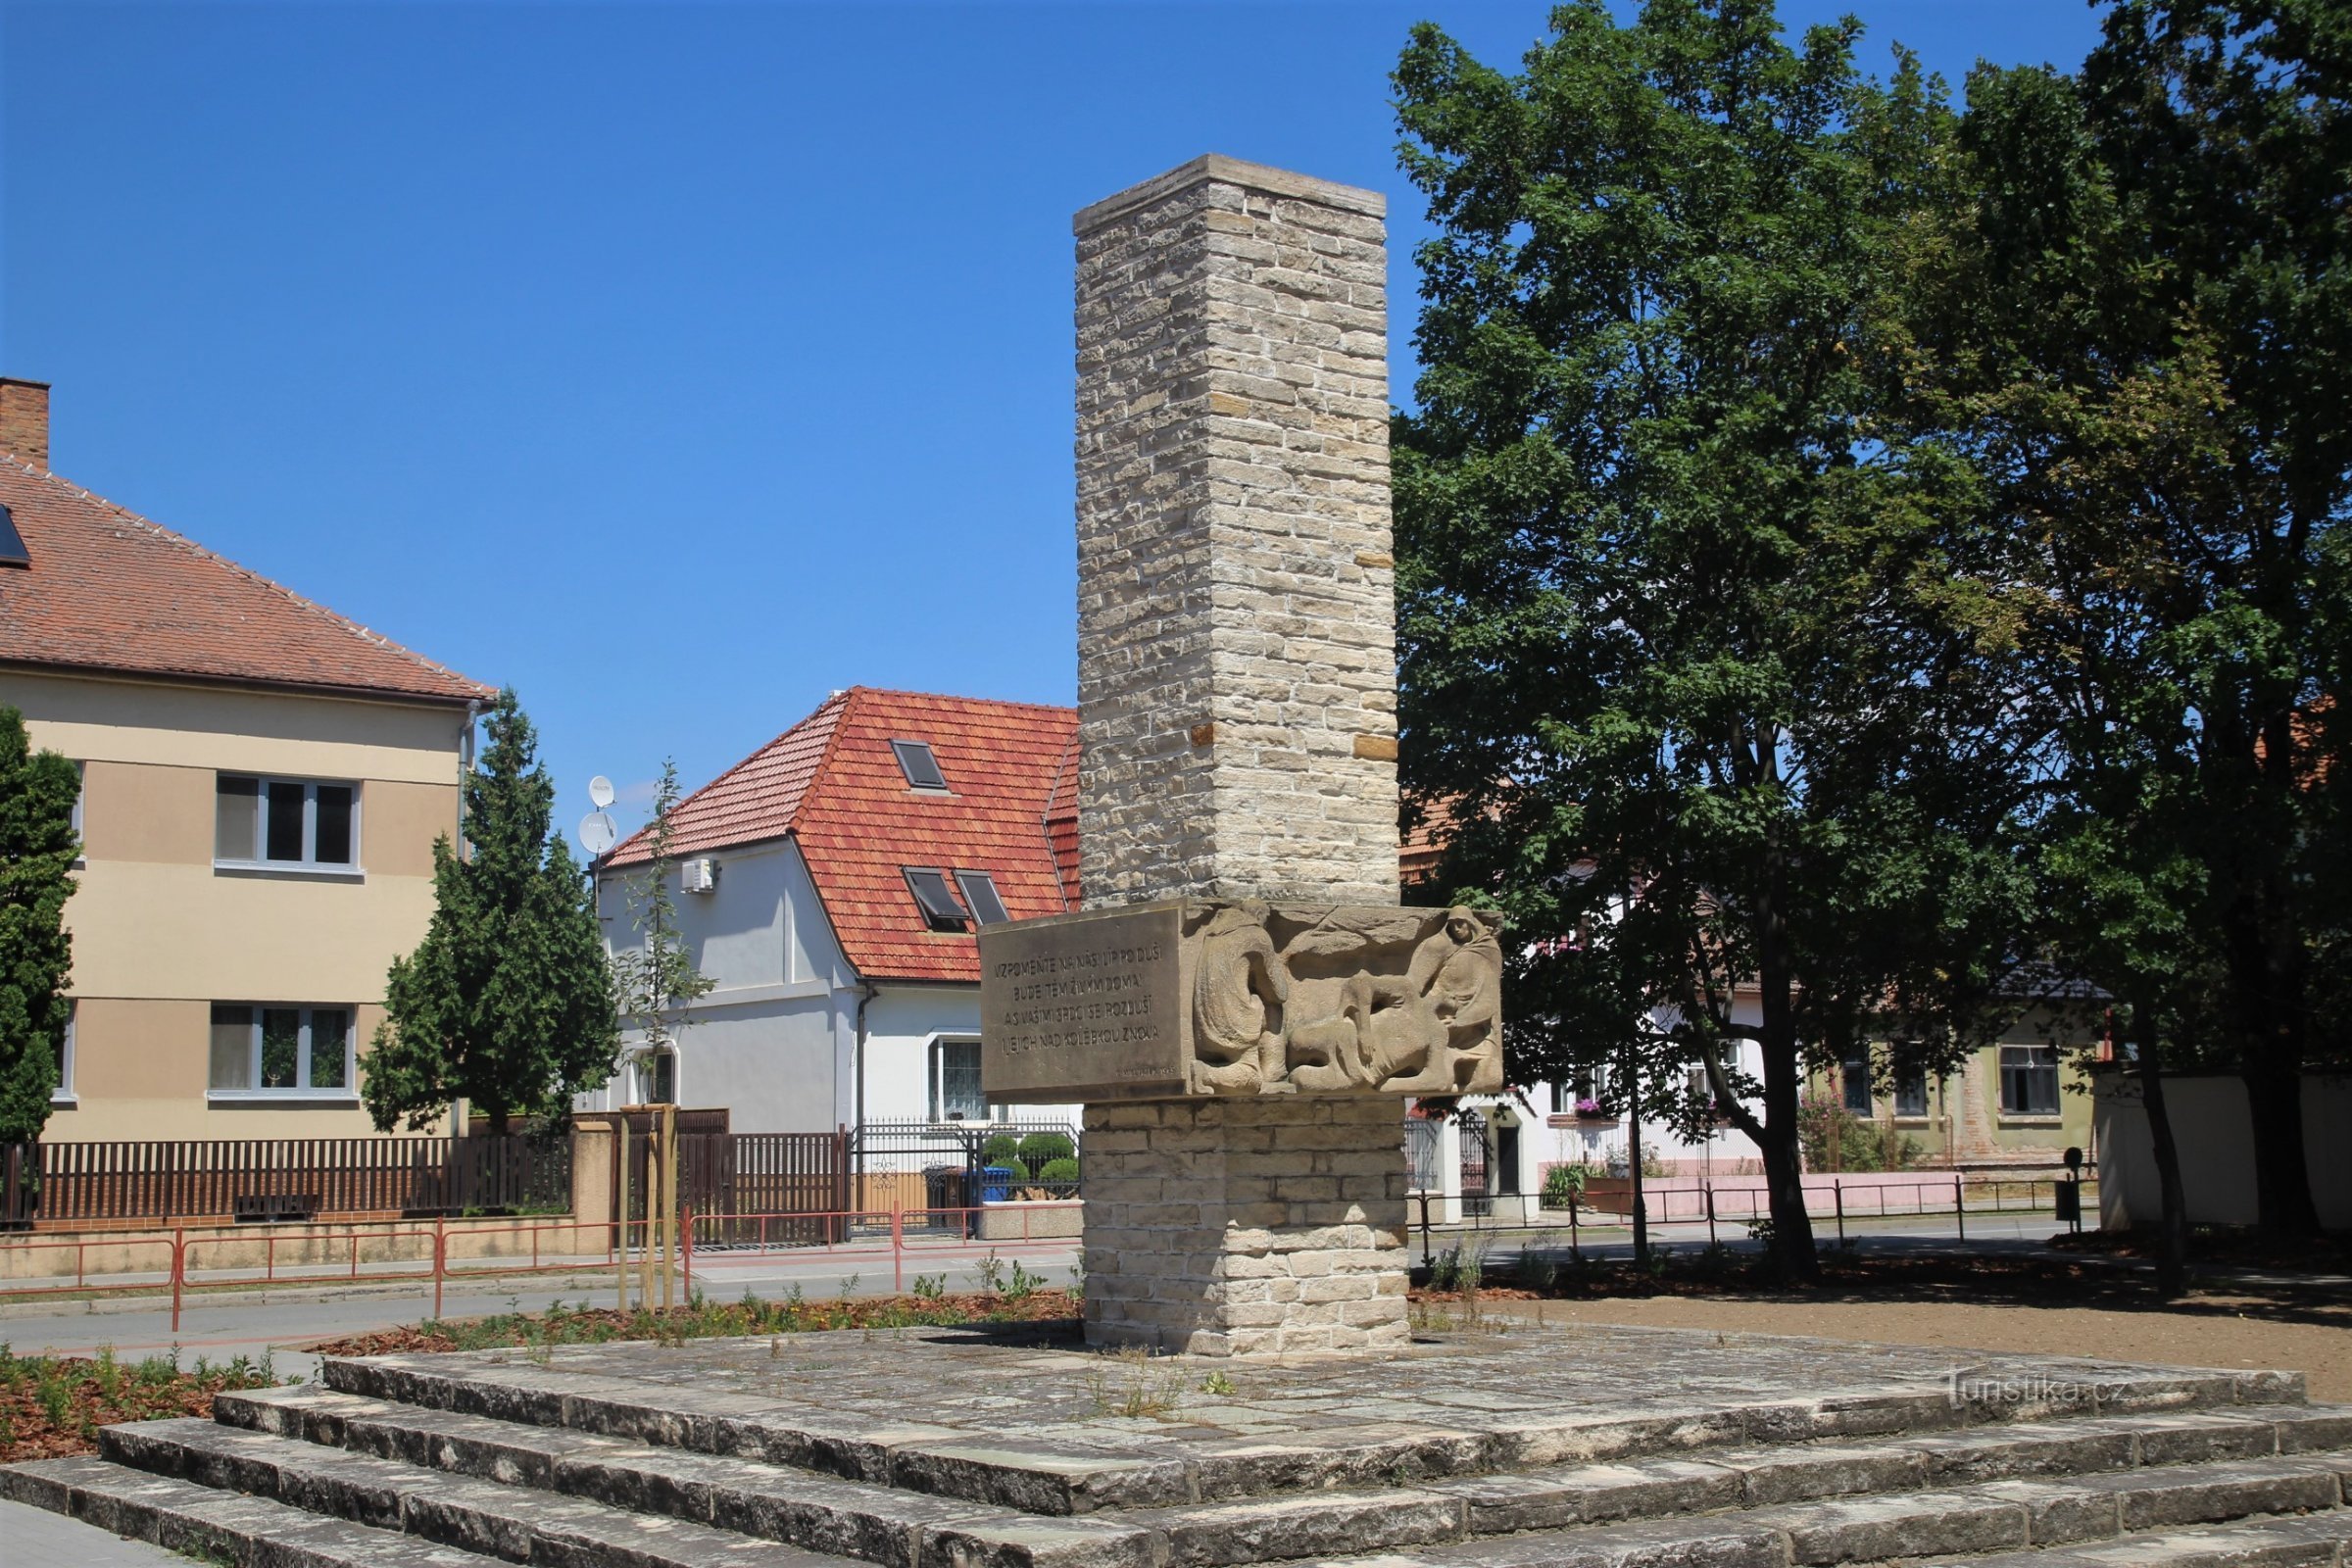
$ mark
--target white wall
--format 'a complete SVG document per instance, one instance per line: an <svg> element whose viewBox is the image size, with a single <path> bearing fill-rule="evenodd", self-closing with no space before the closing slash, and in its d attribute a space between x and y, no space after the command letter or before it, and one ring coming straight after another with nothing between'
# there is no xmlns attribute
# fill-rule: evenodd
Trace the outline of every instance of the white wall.
<svg viewBox="0 0 2352 1568"><path fill-rule="evenodd" d="M672 893L681 935L700 969L717 984L688 1009L691 1025L677 1032L677 1103L698 1107L726 1106L737 1132L822 1131L858 1123L858 1078L863 1078L865 1121L923 1120L931 1114L931 1046L943 1038L978 1040L978 986L877 982L869 997L840 948L796 844L780 841L715 853L716 885L709 894ZM617 954L640 945L630 923L629 873L624 869L600 875L600 910L610 951ZM581 1109L603 1109L642 1101L647 1086L626 1069L603 1094L582 1098ZM1078 1121L1078 1106L1008 1107L999 1119ZM858 1067L859 1003L864 1002L864 1064ZM624 1058L636 1039L626 1032Z"/></svg>
<svg viewBox="0 0 2352 1568"><path fill-rule="evenodd" d="M698 1107L726 1106L734 1132L826 1131L855 1120L853 1058L858 987L818 902L797 845L780 840L715 853L716 882L710 893L671 892L681 935L698 967L717 984L688 1009L689 1024L676 1031L678 1104ZM599 912L610 952L616 955L641 945L631 923L630 867L599 875ZM581 1108L600 1109L642 1100L646 1085L627 1070L600 1094L582 1097ZM624 1059L636 1043L635 1031L624 1031Z"/></svg>
<svg viewBox="0 0 2352 1568"><path fill-rule="evenodd" d="M2190 1223L2252 1225L2258 1218L2247 1096L2242 1082L2233 1076L2168 1077L2165 1099L2182 1167L2184 1195ZM2102 1229L2116 1230L2160 1223L2161 1198L2145 1110L2136 1082L2126 1072L2111 1070L2094 1073L2092 1081ZM2321 1224L2328 1229L2352 1229L2352 1079L2306 1075L2303 1091L2303 1115L2308 1167Z"/></svg>

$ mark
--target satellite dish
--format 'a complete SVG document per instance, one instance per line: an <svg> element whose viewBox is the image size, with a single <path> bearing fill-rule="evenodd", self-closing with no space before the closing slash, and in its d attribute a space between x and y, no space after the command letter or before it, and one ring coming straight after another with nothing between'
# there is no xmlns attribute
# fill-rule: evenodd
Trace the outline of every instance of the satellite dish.
<svg viewBox="0 0 2352 1568"><path fill-rule="evenodd" d="M580 821L577 831L579 841L591 857L600 857L612 848L617 840L616 826L612 818L601 809L587 814Z"/></svg>
<svg viewBox="0 0 2352 1568"><path fill-rule="evenodd" d="M613 787L610 779L602 775L598 775L589 780L588 795L593 806L601 812L612 804L615 796Z"/></svg>

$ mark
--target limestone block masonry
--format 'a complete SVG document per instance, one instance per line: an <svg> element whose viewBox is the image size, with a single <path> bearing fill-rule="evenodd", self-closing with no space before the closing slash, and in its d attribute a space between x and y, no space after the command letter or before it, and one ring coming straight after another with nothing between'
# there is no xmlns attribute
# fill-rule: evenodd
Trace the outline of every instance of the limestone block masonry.
<svg viewBox="0 0 2352 1568"><path fill-rule="evenodd" d="M1089 907L1183 895L1393 904L1397 895L1394 612L1388 426L1385 199L1379 194L1214 156L1193 162L1077 214L1077 473L1081 886Z"/></svg>
<svg viewBox="0 0 2352 1568"><path fill-rule="evenodd" d="M1401 1350L1410 1341L1405 1289L1406 1173L1397 1155L1397 1101L1385 1098L1289 1100L1210 1099L1152 1103L1089 1103L1085 1108L1085 1317L1090 1343L1142 1345L1198 1354L1242 1356Z"/></svg>

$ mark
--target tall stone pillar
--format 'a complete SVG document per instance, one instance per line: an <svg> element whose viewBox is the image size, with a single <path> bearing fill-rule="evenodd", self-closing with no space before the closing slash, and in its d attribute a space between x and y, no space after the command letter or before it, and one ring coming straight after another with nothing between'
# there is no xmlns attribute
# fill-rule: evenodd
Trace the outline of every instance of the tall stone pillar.
<svg viewBox="0 0 2352 1568"><path fill-rule="evenodd" d="M1220 1355L1386 1350L1407 1342L1402 1096L1500 1089L1499 953L1494 921L1469 911L1398 909L1393 575L1387 425L1384 202L1378 194L1209 156L1078 214L1078 470L1081 913L983 931L983 1083L992 1100L1085 1102L1085 1311L1090 1341Z"/></svg>
<svg viewBox="0 0 2352 1568"><path fill-rule="evenodd" d="M1081 895L1089 907L1181 895L1394 903L1397 893L1394 612L1388 426L1385 199L1378 194L1211 155L1095 205L1076 215Z"/></svg>

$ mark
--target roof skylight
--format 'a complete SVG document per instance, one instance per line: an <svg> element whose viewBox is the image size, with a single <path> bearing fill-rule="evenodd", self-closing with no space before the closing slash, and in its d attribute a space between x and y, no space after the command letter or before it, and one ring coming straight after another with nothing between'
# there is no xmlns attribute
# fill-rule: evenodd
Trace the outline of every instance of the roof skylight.
<svg viewBox="0 0 2352 1568"><path fill-rule="evenodd" d="M991 876L985 871L957 870L956 880L976 923L982 926L1008 921L1009 917Z"/></svg>
<svg viewBox="0 0 2352 1568"><path fill-rule="evenodd" d="M915 789L945 791L948 786L932 749L926 741L895 738L890 744L909 786Z"/></svg>
<svg viewBox="0 0 2352 1568"><path fill-rule="evenodd" d="M903 872L917 905L931 931L961 932L967 928L967 916L949 887L945 873L935 868L903 867Z"/></svg>
<svg viewBox="0 0 2352 1568"><path fill-rule="evenodd" d="M29 567L29 555L20 533L15 526L10 509L4 504L0 504L0 566Z"/></svg>

